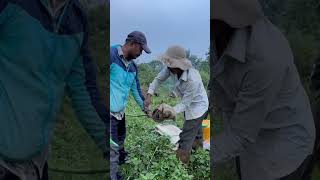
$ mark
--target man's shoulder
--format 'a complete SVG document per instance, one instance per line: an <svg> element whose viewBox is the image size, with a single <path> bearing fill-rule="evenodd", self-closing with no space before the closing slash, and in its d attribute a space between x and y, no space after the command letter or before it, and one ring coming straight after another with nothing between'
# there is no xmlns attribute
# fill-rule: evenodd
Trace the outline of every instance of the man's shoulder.
<svg viewBox="0 0 320 180"><path fill-rule="evenodd" d="M117 49L118 45L114 45L110 46L110 54L114 54L113 55L117 54Z"/></svg>
<svg viewBox="0 0 320 180"><path fill-rule="evenodd" d="M137 72L138 68L138 64L136 62L132 61L132 65L135 69Z"/></svg>
<svg viewBox="0 0 320 180"><path fill-rule="evenodd" d="M200 73L197 69L193 68L190 68L188 71L188 76L193 77L201 75L200 74Z"/></svg>
<svg viewBox="0 0 320 180"><path fill-rule="evenodd" d="M283 33L274 25L268 20L264 18L264 20L259 21L254 25L252 26L251 33L248 44L247 55L247 60L253 60L257 62L266 63L285 63L285 64L289 63L293 63L293 55L288 41Z"/></svg>
<svg viewBox="0 0 320 180"><path fill-rule="evenodd" d="M197 69L193 68L190 68L188 71L188 80L189 82L193 82L197 83L195 82L200 82L201 79L202 81L200 73Z"/></svg>

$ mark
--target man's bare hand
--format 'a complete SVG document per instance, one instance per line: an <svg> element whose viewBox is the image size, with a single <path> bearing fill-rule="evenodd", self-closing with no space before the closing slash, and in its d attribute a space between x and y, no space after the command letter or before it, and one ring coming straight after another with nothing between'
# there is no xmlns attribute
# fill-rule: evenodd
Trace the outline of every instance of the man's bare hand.
<svg viewBox="0 0 320 180"><path fill-rule="evenodd" d="M151 111L152 97L152 95L151 94L147 94L144 102L144 109L150 111Z"/></svg>

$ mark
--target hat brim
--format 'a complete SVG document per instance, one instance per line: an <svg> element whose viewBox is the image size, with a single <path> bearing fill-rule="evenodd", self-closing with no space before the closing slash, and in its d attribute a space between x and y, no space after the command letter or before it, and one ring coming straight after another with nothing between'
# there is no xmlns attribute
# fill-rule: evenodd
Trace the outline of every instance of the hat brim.
<svg viewBox="0 0 320 180"><path fill-rule="evenodd" d="M163 62L165 66L172 68L178 68L182 70L187 70L191 68L192 68L192 64L190 60L186 58L180 59L178 59L170 57L166 54L163 54L158 57L158 59L162 62Z"/></svg>
<svg viewBox="0 0 320 180"><path fill-rule="evenodd" d="M264 15L260 4L259 1L255 0L241 0L243 1L235 0L223 0L219 1L215 1L211 3L211 7L212 11L211 12L210 19L215 20L219 20L223 21L233 28L243 28L254 24L260 19L264 17Z"/></svg>
<svg viewBox="0 0 320 180"><path fill-rule="evenodd" d="M150 48L145 44L143 45L142 46L143 50L148 54L152 53L151 52Z"/></svg>

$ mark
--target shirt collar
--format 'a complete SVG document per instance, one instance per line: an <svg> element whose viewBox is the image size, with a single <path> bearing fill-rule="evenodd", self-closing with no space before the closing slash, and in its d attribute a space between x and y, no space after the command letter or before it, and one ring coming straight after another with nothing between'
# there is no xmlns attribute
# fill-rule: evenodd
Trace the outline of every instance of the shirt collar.
<svg viewBox="0 0 320 180"><path fill-rule="evenodd" d="M183 80L183 81L187 81L188 79L188 70L183 71L182 76L181 74L180 80L176 74L174 74L168 69L169 72L171 76L175 77L178 81Z"/></svg>
<svg viewBox="0 0 320 180"><path fill-rule="evenodd" d="M40 0L40 1L45 7L49 12L52 17L57 17L57 13L58 15L63 8L68 0L66 0L62 2L61 3L58 7L56 11L54 12L55 11L51 8L50 1L51 0Z"/></svg>
<svg viewBox="0 0 320 180"><path fill-rule="evenodd" d="M224 55L227 55L243 63L246 62L246 58L248 42L249 37L248 30L247 28L243 28L241 29L237 29L234 34L230 41L229 46L228 44L226 51L225 49Z"/></svg>
<svg viewBox="0 0 320 180"><path fill-rule="evenodd" d="M53 8L52 10L54 13L55 17L56 17L60 14L63 9L64 5L65 7L66 1L65 1L61 2L61 3L54 12Z"/></svg>
<svg viewBox="0 0 320 180"><path fill-rule="evenodd" d="M182 74L180 78L181 80L186 81L187 81L188 77L188 70L185 70Z"/></svg>
<svg viewBox="0 0 320 180"><path fill-rule="evenodd" d="M122 50L122 46L118 45L120 46L117 46L117 49L119 57L121 57L121 59L126 66L127 66L132 62L127 61L124 56L124 54Z"/></svg>
<svg viewBox="0 0 320 180"><path fill-rule="evenodd" d="M125 57L124 56L122 49L122 46L118 45L120 46L117 46L118 55L121 57Z"/></svg>

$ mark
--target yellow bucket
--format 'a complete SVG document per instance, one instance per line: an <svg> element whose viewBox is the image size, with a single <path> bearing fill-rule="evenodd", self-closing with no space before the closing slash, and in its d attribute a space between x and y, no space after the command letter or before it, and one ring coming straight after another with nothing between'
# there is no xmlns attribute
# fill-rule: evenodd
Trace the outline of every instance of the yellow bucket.
<svg viewBox="0 0 320 180"><path fill-rule="evenodd" d="M202 124L203 132L203 140L209 142L210 142L210 120L203 120Z"/></svg>

